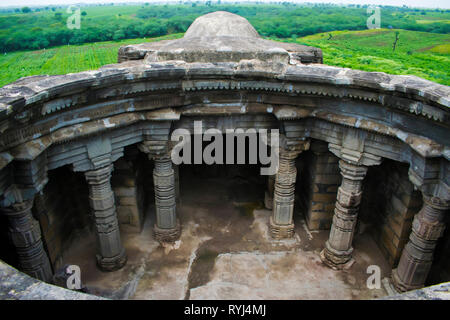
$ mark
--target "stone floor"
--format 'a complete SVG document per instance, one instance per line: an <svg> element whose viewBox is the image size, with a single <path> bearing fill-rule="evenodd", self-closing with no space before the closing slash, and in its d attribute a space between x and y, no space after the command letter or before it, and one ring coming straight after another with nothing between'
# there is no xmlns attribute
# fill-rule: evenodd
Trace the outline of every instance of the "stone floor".
<svg viewBox="0 0 450 320"><path fill-rule="evenodd" d="M263 208L261 195L263 191L248 181L230 181L215 179L199 179L188 188L182 188L181 204L178 210L183 227L181 239L173 245L163 247L152 239L152 227L154 220L153 208L150 208L143 231L139 234L127 232L126 228L122 228L122 239L128 255L128 263L121 271L104 273L96 269L94 240L92 236L86 236L70 249L66 263L80 265L83 284L94 294L117 299L367 299L383 297L387 294L383 289L367 289L366 282L369 276L366 272L368 265L379 265L382 278L389 275L390 269L371 237L366 233L356 235L354 241L354 255L356 262L349 270L334 271L321 264L318 255L328 237L328 231L309 231L301 215L297 213L295 218L296 234L294 239L283 241L273 241L268 236L267 222L271 212Z"/></svg>

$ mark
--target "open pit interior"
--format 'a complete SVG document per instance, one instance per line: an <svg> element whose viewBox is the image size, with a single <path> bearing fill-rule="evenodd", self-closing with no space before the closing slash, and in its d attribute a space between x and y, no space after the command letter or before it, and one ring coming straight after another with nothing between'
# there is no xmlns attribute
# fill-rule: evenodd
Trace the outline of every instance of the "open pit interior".
<svg viewBox="0 0 450 320"><path fill-rule="evenodd" d="M260 164L248 165L204 165L184 164L177 166L177 216L182 226L181 239L171 243L161 243L154 239L153 230L156 220L152 172L153 164L134 147L129 147L123 159L117 161L111 178L120 224L121 238L128 257L127 263L122 269L112 272L103 272L96 266L96 241L88 199L88 187L82 176L65 167L50 171L45 194L53 195L44 199L47 211L39 213L35 205L34 211L42 225L46 248L54 270L66 265L78 265L81 270L81 278L84 292L113 299L370 299L383 297L388 294L385 288L367 288L368 266L378 266L381 278L389 277L392 266L392 257L384 247L376 243L385 226L380 213L389 211L378 206L388 202L386 191L381 186L388 187L390 174L383 176L376 170L369 171L366 197L362 201L360 217L353 240L355 262L349 269L331 270L320 261L319 254L329 235L329 223L323 223L320 229L310 230L306 219L308 208L308 189L312 179L317 178L312 168L315 162L313 151L307 151L297 160L298 178L294 214L295 234L291 239L275 240L270 237L267 222L273 211L265 208L265 195L268 177L260 175ZM381 171L397 171L396 181L401 181L403 170L389 162ZM444 281L442 270L438 270L429 277L437 283ZM128 218L127 204L137 210L137 217ZM330 153L327 166L331 170L334 162ZM5 253L2 258L12 264L16 263ZM446 256L437 249L437 262ZM447 234L440 247L449 239Z"/></svg>
<svg viewBox="0 0 450 320"><path fill-rule="evenodd" d="M196 19L183 38L120 47L117 64L105 66L98 70L64 75L27 77L0 88L0 294L14 298L18 288L46 287L30 298L46 297L51 283L74 290L68 280L74 276L66 266L79 266L83 290L102 297L121 299L372 299L409 292L450 281L450 242L449 221L450 195L449 126L450 88L416 77L361 71L323 65L323 53L317 48L262 39L247 20L229 12L212 12ZM254 164L249 160L258 152L245 145L246 164L206 165L173 162L174 133L206 135L211 128L221 136L227 130L280 130L273 140L280 166L269 176L260 175L261 156Z"/></svg>

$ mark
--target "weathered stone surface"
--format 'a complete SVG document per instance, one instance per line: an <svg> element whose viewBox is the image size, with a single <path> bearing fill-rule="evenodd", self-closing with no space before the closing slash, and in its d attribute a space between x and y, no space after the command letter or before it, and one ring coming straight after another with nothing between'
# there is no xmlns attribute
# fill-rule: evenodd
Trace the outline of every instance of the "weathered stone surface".
<svg viewBox="0 0 450 320"><path fill-rule="evenodd" d="M218 11L197 18L189 28L182 39L138 45L128 45L119 49L119 62L130 60L144 59L147 63L171 60L175 61L196 62L238 62L242 60L253 60L279 62L286 64L309 63L322 63L322 53L320 49L296 44L291 44L262 39L250 23L244 18L228 12Z"/></svg>
<svg viewBox="0 0 450 320"><path fill-rule="evenodd" d="M5 215L8 219L9 224L8 231L10 240L15 248L21 270L26 273L36 278L47 282L51 282L52 272L49 259L43 245L39 223L34 218L31 212L33 201L25 201L15 204L8 208L1 208L0 213Z"/></svg>
<svg viewBox="0 0 450 320"><path fill-rule="evenodd" d="M392 271L392 282L397 291L403 292L420 288L424 286L433 261L433 254L438 240L442 235L445 228L444 216L445 212L450 207L448 202L437 198L424 195L423 199L424 203L422 208L414 218L412 229L409 240L404 249L397 268Z"/></svg>
<svg viewBox="0 0 450 320"><path fill-rule="evenodd" d="M444 283L432 286L410 291L404 293L391 295L381 298L383 300L450 300L450 282L446 282L448 283Z"/></svg>
<svg viewBox="0 0 450 320"><path fill-rule="evenodd" d="M42 282L18 271L0 260L0 300L103 300L104 298L69 290Z"/></svg>
<svg viewBox="0 0 450 320"><path fill-rule="evenodd" d="M86 179L89 185L89 197L91 206L95 220L95 226L97 234L97 245L98 251L96 256L98 265L103 271L114 271L123 267L126 263L127 257L121 241L114 198L110 182L112 168L112 164L107 166L93 171L85 172Z"/></svg>
<svg viewBox="0 0 450 320"><path fill-rule="evenodd" d="M295 164L295 160L299 153L309 148L309 141L296 141L295 143L291 142L284 137L283 136L280 143L279 158L279 167L275 177L273 204L273 214L269 222L269 228L271 236L275 239L289 238L293 236L294 230L293 218L295 194L295 186L297 175L297 170Z"/></svg>
<svg viewBox="0 0 450 320"><path fill-rule="evenodd" d="M46 172L67 165L80 172L93 172L92 181L101 187L91 187L91 204L96 214L98 231L106 252L116 252L119 245L113 195L109 184L97 175L98 171L124 156L124 148L138 144L142 152L158 157L166 155L171 131L189 124L191 119L207 117L211 126L223 129L245 126L252 128L280 129L291 144L285 146L290 153L296 154L303 150L295 149L295 145L310 138L323 141L336 156L357 167L376 165L384 158L407 163L409 167L409 180L421 191L447 201L450 197L449 180L449 127L450 87L441 85L412 76L396 76L383 73L374 73L308 63L321 61L321 53L318 49L260 39L246 20L228 13L213 13L198 20L183 39L124 47L119 51L119 61L128 60L93 71L57 76L38 76L21 79L0 89L0 203L5 208L21 199L29 200L47 184ZM351 254L351 240L361 193L358 183L345 178L354 174L343 169L344 182L338 192L334 229L330 238L335 238L334 254L346 258ZM272 230L284 226L273 234L291 234L295 179L293 158L283 160L274 190ZM176 226L176 190L173 170L166 168L155 176L158 228L170 230ZM330 194L336 191L332 162L327 160L316 167L324 173L317 178L313 187L317 210L331 210ZM440 231L418 221L417 234L435 241ZM390 246L400 246L405 227L399 227L392 230L399 238L386 234ZM406 192L391 203L397 210L409 200ZM402 216L411 216L411 211L402 212ZM113 230L115 235L110 237L105 234ZM398 216L393 216L393 221L398 223Z"/></svg>
<svg viewBox="0 0 450 320"><path fill-rule="evenodd" d="M367 171L367 167L361 166L353 165L341 159L339 164L343 178L341 185L338 190L334 216L329 238L325 244L325 248L321 253L321 258L324 263L334 269L342 269L347 267L351 261L353 249L352 244L362 192L362 182Z"/></svg>

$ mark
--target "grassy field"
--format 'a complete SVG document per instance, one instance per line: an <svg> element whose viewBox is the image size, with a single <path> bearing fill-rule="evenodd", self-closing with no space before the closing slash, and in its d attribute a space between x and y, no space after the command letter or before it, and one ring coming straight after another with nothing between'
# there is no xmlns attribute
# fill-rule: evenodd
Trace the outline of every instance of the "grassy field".
<svg viewBox="0 0 450 320"><path fill-rule="evenodd" d="M339 31L322 33L301 38L282 40L295 42L320 47L324 51L324 64L369 71L380 71L395 74L405 74L416 75L446 85L450 85L450 34L442 34L401 30L377 29L379 30L349 31ZM45 50L16 52L0 56L0 87L25 76L44 74L63 74L95 69L106 64L117 63L117 50L122 45L177 38L183 34L172 34L172 35L149 39L142 39L124 40L116 42L103 42L81 45L64 46ZM399 40L395 52L392 48L396 32L399 32Z"/></svg>
<svg viewBox="0 0 450 320"><path fill-rule="evenodd" d="M124 45L178 38L183 34L173 34L171 35L148 39L140 39L124 40L116 42L103 42L79 45L62 46L44 50L15 52L7 54L0 55L0 87L4 85L26 76L47 74L54 75L79 72L88 70L92 70L108 64L117 63L117 55L119 47Z"/></svg>
<svg viewBox="0 0 450 320"><path fill-rule="evenodd" d="M323 33L291 40L300 43L320 47L323 51L325 64L368 71L379 71L394 74L403 74L414 75L450 86L450 34L436 34L432 33L402 30L377 29L375 30L351 31L340 31ZM396 37L398 31L399 39L395 51L393 51L393 44Z"/></svg>

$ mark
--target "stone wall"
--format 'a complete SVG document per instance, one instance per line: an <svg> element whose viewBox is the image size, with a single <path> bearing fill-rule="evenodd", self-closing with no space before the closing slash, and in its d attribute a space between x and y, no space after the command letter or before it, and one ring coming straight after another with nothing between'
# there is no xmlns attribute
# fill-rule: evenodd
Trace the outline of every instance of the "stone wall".
<svg viewBox="0 0 450 320"><path fill-rule="evenodd" d="M367 222L371 225L370 230L379 247L391 266L396 266L400 258L403 249L408 240L411 230L413 217L420 209L422 205L422 198L420 192L415 190L413 184L409 181L408 174L408 165L389 161L385 161L382 165L370 168L365 183L365 187L361 208L361 219Z"/></svg>
<svg viewBox="0 0 450 320"><path fill-rule="evenodd" d="M305 154L306 165L303 167L300 180L300 190L302 196L300 198L300 206L305 215L306 222L310 230L318 230L329 229L331 226L337 194L337 189L340 185L341 179L338 163L338 158L328 151L328 147L327 143L315 140L311 144L310 151Z"/></svg>
<svg viewBox="0 0 450 320"><path fill-rule="evenodd" d="M41 226L45 247L54 270L56 270L64 264L64 255L67 248L78 238L91 230L91 214L88 199L88 189L83 175L79 173L74 173L67 167L63 167L48 172L49 181L44 190L43 195L38 195L35 200L33 211Z"/></svg>
<svg viewBox="0 0 450 320"><path fill-rule="evenodd" d="M115 200L118 218L120 224L130 225L132 231L139 232L142 230L144 218L144 199L145 193L143 190L143 169L138 160L132 161L128 161L124 158L121 158L114 163L114 169L111 180L112 187L115 195ZM151 184L152 184L152 180L145 182Z"/></svg>

